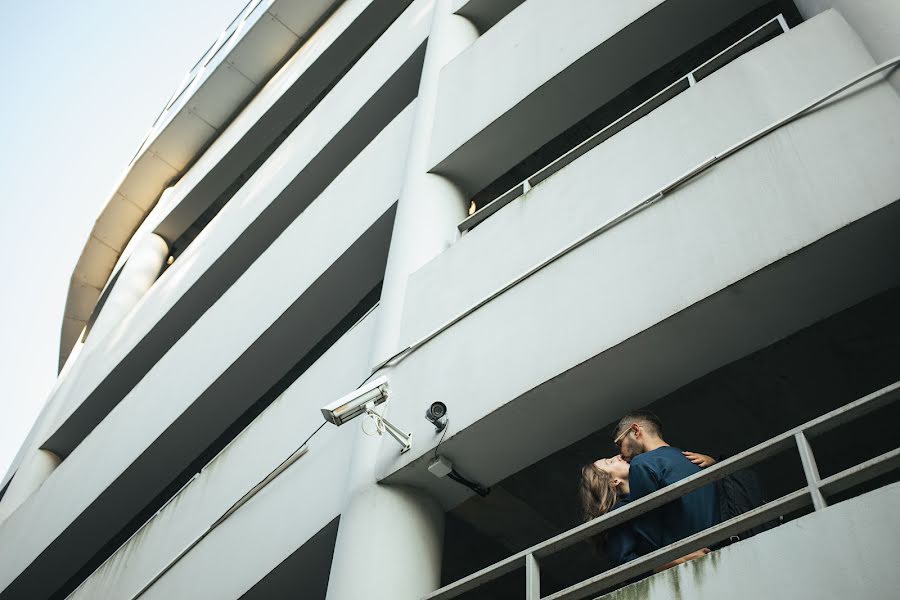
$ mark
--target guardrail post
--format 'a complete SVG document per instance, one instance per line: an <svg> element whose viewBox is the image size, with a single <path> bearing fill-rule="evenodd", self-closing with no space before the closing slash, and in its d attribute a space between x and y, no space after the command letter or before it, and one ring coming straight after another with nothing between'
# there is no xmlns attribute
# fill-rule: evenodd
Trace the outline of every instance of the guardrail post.
<svg viewBox="0 0 900 600"><path fill-rule="evenodd" d="M785 33L789 32L789 27L783 14L778 14L777 19L782 29Z"/></svg>
<svg viewBox="0 0 900 600"><path fill-rule="evenodd" d="M805 433L801 431L795 434L795 438L804 472L815 510L821 510L827 507L827 504L819 486L821 481L818 469L813 452Z"/></svg>
<svg viewBox="0 0 900 600"><path fill-rule="evenodd" d="M540 589L540 574L539 565L534 555L529 553L525 558L526 590L525 600L540 600L541 596Z"/></svg>

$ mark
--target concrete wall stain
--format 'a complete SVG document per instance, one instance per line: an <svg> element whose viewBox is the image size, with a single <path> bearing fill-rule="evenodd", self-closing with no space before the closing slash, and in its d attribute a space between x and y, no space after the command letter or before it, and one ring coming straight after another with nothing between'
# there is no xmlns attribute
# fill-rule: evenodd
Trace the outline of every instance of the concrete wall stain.
<svg viewBox="0 0 900 600"><path fill-rule="evenodd" d="M612 600L645 600L651 597L650 585L650 579L646 578L613 592L606 597Z"/></svg>

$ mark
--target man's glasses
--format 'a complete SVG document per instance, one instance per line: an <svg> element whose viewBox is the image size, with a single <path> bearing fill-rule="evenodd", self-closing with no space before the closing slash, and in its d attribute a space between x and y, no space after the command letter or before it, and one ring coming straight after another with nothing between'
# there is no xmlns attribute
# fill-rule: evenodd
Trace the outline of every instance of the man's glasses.
<svg viewBox="0 0 900 600"><path fill-rule="evenodd" d="M621 452L621 443L624 439L636 426L633 422L629 427L625 429L622 433L613 440L613 442L618 451Z"/></svg>

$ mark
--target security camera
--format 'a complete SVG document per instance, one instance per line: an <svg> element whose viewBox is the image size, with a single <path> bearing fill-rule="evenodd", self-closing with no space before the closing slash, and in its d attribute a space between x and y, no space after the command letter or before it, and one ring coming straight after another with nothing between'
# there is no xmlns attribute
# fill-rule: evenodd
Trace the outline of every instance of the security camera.
<svg viewBox="0 0 900 600"><path fill-rule="evenodd" d="M447 406L442 402L433 402L427 410L425 416L427 420L433 424L438 432L441 432L447 425L447 420L446 416L447 412Z"/></svg>
<svg viewBox="0 0 900 600"><path fill-rule="evenodd" d="M326 421L339 426L366 412L367 408L372 408L383 403L387 400L389 389L387 377L380 377L346 395L325 407L321 411Z"/></svg>
<svg viewBox="0 0 900 600"><path fill-rule="evenodd" d="M381 434L386 431L401 445L401 454L411 449L411 434L404 432L374 411L374 408L387 400L389 393L387 378L383 376L370 382L321 409L323 415L326 421L339 426L361 415L366 415L372 418L375 422L377 434Z"/></svg>

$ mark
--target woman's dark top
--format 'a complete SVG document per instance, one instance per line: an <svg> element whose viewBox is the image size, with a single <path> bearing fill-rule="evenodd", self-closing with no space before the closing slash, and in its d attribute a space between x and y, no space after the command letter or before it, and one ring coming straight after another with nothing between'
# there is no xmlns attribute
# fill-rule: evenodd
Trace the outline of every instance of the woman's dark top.
<svg viewBox="0 0 900 600"><path fill-rule="evenodd" d="M609 560L617 566L621 565L638 557L638 538L630 522L627 522L608 530L605 544L606 552ZM629 495L623 494L611 510L616 510L621 508L629 503L630 499Z"/></svg>

